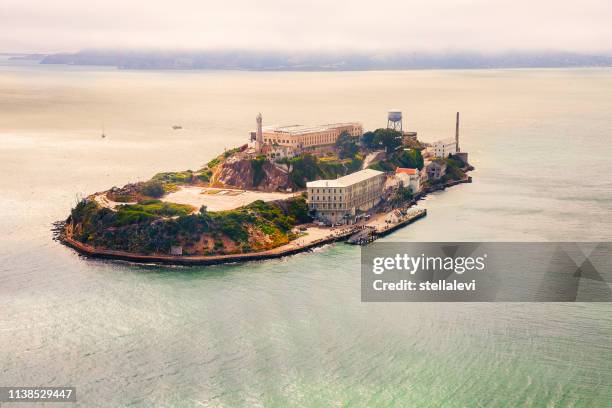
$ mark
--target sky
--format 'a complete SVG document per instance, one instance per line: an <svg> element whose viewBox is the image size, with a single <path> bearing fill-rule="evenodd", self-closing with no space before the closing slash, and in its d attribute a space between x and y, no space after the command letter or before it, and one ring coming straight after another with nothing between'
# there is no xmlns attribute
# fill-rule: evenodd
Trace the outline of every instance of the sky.
<svg viewBox="0 0 612 408"><path fill-rule="evenodd" d="M612 52L612 0L320 0L147 0L0 0L0 52L71 52L86 48L133 49L177 49L181 50L236 49L314 51L369 51L402 50L425 52L471 51L484 52L532 51Z"/></svg>

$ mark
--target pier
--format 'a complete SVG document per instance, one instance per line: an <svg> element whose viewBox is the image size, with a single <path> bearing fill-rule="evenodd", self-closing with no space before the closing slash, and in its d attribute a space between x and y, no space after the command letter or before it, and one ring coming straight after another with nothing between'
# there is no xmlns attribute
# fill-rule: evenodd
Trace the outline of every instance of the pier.
<svg viewBox="0 0 612 408"><path fill-rule="evenodd" d="M384 218L381 217L368 224L362 229L348 238L347 243L355 245L366 245L374 241L379 238L389 234L426 216L428 211L425 209L405 210L407 209L397 209L392 212L385 214Z"/></svg>

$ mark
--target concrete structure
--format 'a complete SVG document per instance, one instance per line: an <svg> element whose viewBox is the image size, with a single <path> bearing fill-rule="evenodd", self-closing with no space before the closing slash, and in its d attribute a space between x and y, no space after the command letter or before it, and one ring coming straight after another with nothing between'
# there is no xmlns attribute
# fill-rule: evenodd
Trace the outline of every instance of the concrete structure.
<svg viewBox="0 0 612 408"><path fill-rule="evenodd" d="M411 132L413 131L409 132L403 132L402 137L402 141L403 145L407 146L411 146L413 143L417 142L417 132Z"/></svg>
<svg viewBox="0 0 612 408"><path fill-rule="evenodd" d="M457 112L456 115L456 123L455 140L456 146L455 148L456 152L454 153L458 153L460 152L459 141L459 112Z"/></svg>
<svg viewBox="0 0 612 408"><path fill-rule="evenodd" d="M468 160L468 153L466 152L461 152L459 145L459 112L457 112L456 117L456 130L455 135L456 147L456 151L455 155L466 165L469 165Z"/></svg>
<svg viewBox="0 0 612 408"><path fill-rule="evenodd" d="M370 169L365 169L334 180L320 180L307 183L307 199L309 210L313 211L316 218L329 223L352 223L358 211L367 211L380 202L386 178L383 172Z"/></svg>
<svg viewBox="0 0 612 408"><path fill-rule="evenodd" d="M260 112L256 117L256 124L255 145L255 149L257 153L261 152L264 142L263 143L262 121L262 116Z"/></svg>
<svg viewBox="0 0 612 408"><path fill-rule="evenodd" d="M433 156L437 158L447 158L448 156L457 152L456 147L457 147L456 140L452 138L442 140L435 142L431 144L430 150Z"/></svg>
<svg viewBox="0 0 612 408"><path fill-rule="evenodd" d="M259 153L266 156L266 158L272 160L282 158L290 157L294 157L297 151L288 146L283 146L275 144L264 144Z"/></svg>
<svg viewBox="0 0 612 408"><path fill-rule="evenodd" d="M296 149L300 149L319 146L335 144L341 133L346 131L351 137L360 138L363 134L363 127L360 123L354 122L348 123L336 123L317 126L292 125L288 126L270 126L264 127L262 131L264 144L276 144L282 146L287 146Z"/></svg>
<svg viewBox="0 0 612 408"><path fill-rule="evenodd" d="M421 188L420 184L421 174L418 169L408 168L402 168L398 167L396 170L396 177L401 184L405 187L410 189L411 193L415 194L419 192Z"/></svg>
<svg viewBox="0 0 612 408"><path fill-rule="evenodd" d="M401 132L403 131L402 114L403 113L399 110L395 109L392 109L388 111L388 115L387 128L395 130Z"/></svg>
<svg viewBox="0 0 612 408"><path fill-rule="evenodd" d="M426 169L427 175L430 180L437 180L446 174L446 170L447 166L446 163L439 161L431 161L426 165Z"/></svg>
<svg viewBox="0 0 612 408"><path fill-rule="evenodd" d="M182 255L183 251L183 250L182 246L171 246L170 251L170 255L178 256Z"/></svg>

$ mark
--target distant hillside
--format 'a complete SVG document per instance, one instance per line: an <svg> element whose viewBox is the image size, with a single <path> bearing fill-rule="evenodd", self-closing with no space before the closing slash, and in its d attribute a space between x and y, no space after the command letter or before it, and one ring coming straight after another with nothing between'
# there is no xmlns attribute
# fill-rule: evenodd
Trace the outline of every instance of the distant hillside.
<svg viewBox="0 0 612 408"><path fill-rule="evenodd" d="M474 53L454 53L436 54L404 52L373 54L341 53L293 53L271 52L232 51L179 52L126 51L85 50L76 53L54 54L46 56L41 60L42 64L96 65L113 66L122 69L214 69L237 70L308 71L377 70L421 69L456 69L566 67L612 67L612 54L598 55L588 54L543 52L539 53L512 53L489 55Z"/></svg>

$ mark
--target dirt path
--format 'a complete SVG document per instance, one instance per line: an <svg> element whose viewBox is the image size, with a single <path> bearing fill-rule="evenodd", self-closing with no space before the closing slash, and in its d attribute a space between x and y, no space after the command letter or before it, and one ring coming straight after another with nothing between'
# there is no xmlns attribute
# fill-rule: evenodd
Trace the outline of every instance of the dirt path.
<svg viewBox="0 0 612 408"><path fill-rule="evenodd" d="M363 166L362 164L362 169L366 169L373 162L377 160L378 156L384 154L384 152L382 151L374 151L376 152L369 153L364 159Z"/></svg>

